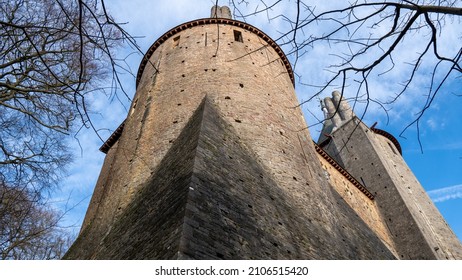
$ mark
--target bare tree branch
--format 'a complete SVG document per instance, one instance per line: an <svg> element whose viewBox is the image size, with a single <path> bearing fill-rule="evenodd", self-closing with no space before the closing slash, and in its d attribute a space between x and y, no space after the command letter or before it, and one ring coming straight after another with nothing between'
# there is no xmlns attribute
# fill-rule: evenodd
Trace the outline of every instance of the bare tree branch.
<svg viewBox="0 0 462 280"><path fill-rule="evenodd" d="M2 193L16 193L12 196L8 196L9 203L24 212L14 222L20 225L14 235L0 236L2 258L36 258L35 252L20 248L33 248L38 239L50 237L59 220L52 210L47 208L46 198L59 184L59 180L65 173L65 169L72 157L67 145L67 137L74 132L76 127L91 127L99 137L98 130L90 117L91 107L86 101L90 95L106 94L100 84L107 83L107 79L113 77L111 95L119 95L129 101L129 96L125 91L118 75L125 70L124 61L116 58L115 50L122 45L140 51L135 39L125 32L121 26L115 22L107 12L103 0L15 0L2 2L0 6L0 107L0 185ZM24 230L30 229L31 215L35 215L36 221L48 225L38 232L19 238ZM0 220L7 219L13 210L2 210ZM27 203L13 200L21 198L27 198Z"/></svg>
<svg viewBox="0 0 462 280"><path fill-rule="evenodd" d="M316 7L312 2L297 1L291 3L283 1L288 6L292 5L294 13L277 14L269 16L270 20L281 19L287 23L286 30L280 30L281 35L277 40L285 49L287 54L292 61L296 73L301 59L318 48L331 50L332 62L326 69L326 79L317 83L305 82L302 75L298 75L300 85L310 87L310 97L304 98L300 105L309 103L319 96L328 93L335 89L355 94L355 101L367 105L370 101L384 110L387 115L390 107L416 86L429 89L427 102L423 104L421 110L414 120L403 131L416 124L425 113L432 101L450 79L462 73L460 52L462 52L462 47L456 48L454 53L441 52L444 43L439 39L449 18L460 21L462 12L459 1L437 1L433 0L421 1L354 1L347 4L333 3L327 8ZM404 71L403 80L394 83L394 90L386 100L376 99L373 92L378 84L383 84L396 71ZM260 13L270 13L281 1L268 1L263 8L252 10L248 14L243 13L242 3L232 2L240 13L240 17L245 19ZM418 37L423 43L412 47L418 52L411 53L404 47L409 38ZM418 78L430 71L427 84L421 85ZM451 44L461 45L460 36ZM245 1L246 7L251 4Z"/></svg>

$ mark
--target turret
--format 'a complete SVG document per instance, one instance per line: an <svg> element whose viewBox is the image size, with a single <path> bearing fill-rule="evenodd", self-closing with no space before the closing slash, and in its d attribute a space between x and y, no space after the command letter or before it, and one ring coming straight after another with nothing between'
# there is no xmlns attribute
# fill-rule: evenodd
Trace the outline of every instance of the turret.
<svg viewBox="0 0 462 280"><path fill-rule="evenodd" d="M398 257L404 259L462 259L462 246L424 190L404 160L399 142L389 133L375 127L369 127L353 113L350 107L338 92L334 92L331 98L324 98L326 119L318 144L338 163L365 186L373 195L383 220L391 234Z"/></svg>
<svg viewBox="0 0 462 280"><path fill-rule="evenodd" d="M137 77L137 88L133 103L124 123L104 145L107 155L79 236L65 258L78 259L364 259L370 258L391 259L395 257L376 235L332 188L319 161L294 91L294 77L291 66L280 47L266 34L250 24L230 19L229 9L225 7L214 7L210 18L199 19L179 25L166 32L149 48L140 65Z"/></svg>

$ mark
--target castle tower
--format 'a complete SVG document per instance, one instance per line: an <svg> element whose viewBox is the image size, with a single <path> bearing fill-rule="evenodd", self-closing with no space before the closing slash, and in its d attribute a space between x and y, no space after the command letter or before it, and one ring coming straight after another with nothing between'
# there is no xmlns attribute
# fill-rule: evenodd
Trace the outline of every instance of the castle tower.
<svg viewBox="0 0 462 280"><path fill-rule="evenodd" d="M341 96L340 92L334 92L331 98L325 98L323 104L326 120L318 144L323 149L344 168L364 185L373 195L383 221L388 229L399 258L404 259L462 259L462 247L460 242L449 227L401 156L401 149L397 140L390 134L374 127L368 127L353 113L349 105Z"/></svg>
<svg viewBox="0 0 462 280"><path fill-rule="evenodd" d="M216 7L212 11L212 17L184 23L168 31L153 44L141 62L137 79L137 90L127 118L101 148L107 155L79 236L64 258L71 259L338 259L391 259L396 257L370 227L357 215L331 186L320 163L294 92L294 78L290 64L279 46L263 32L248 24L230 19L229 9Z"/></svg>

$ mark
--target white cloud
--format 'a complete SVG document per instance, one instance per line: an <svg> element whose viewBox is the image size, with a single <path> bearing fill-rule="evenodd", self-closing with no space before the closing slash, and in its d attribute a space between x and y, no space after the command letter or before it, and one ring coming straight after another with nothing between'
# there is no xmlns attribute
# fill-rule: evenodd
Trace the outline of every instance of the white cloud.
<svg viewBox="0 0 462 280"><path fill-rule="evenodd" d="M448 200L457 199L462 199L462 184L458 185L428 191L428 195L429 195L433 202L437 203L438 202L443 202Z"/></svg>
<svg viewBox="0 0 462 280"><path fill-rule="evenodd" d="M445 123L443 119L438 116L431 116L433 117L429 117L429 118L426 122L427 126L431 131L435 131L439 130L444 129L445 125Z"/></svg>

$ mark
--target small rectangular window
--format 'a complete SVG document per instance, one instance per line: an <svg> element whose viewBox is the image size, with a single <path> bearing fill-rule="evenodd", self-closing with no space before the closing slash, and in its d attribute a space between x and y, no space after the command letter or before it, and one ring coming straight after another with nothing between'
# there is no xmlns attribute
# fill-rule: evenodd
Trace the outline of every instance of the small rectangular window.
<svg viewBox="0 0 462 280"><path fill-rule="evenodd" d="M242 44L243 40L242 33L240 31L234 30L234 40L238 42L241 42Z"/></svg>
<svg viewBox="0 0 462 280"><path fill-rule="evenodd" d="M176 36L178 37L173 38L173 48L177 47L179 44L180 40L180 36Z"/></svg>

